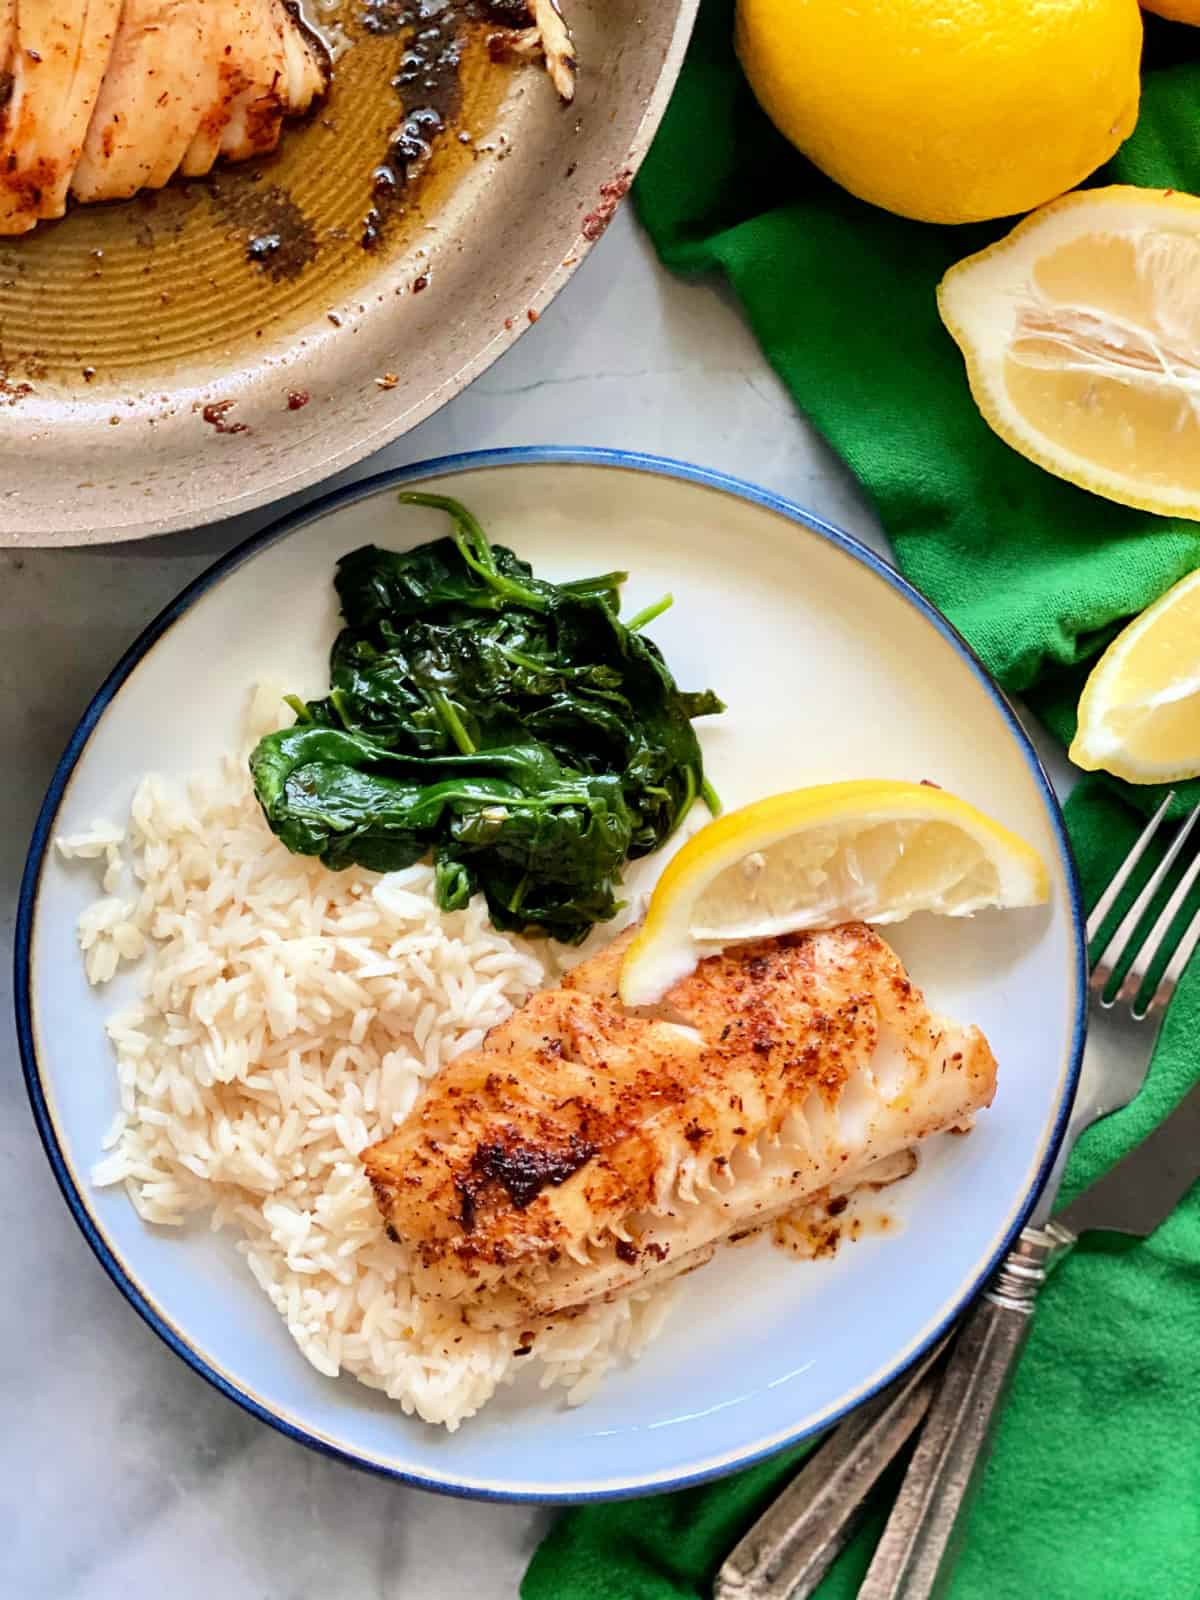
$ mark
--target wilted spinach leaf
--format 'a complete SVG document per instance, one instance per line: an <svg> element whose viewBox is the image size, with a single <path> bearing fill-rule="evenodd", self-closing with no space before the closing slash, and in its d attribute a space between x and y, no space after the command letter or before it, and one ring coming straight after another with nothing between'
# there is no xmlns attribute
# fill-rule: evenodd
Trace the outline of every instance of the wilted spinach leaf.
<svg viewBox="0 0 1200 1600"><path fill-rule="evenodd" d="M495 926L511 930L540 929L566 942L580 941L594 923L614 916L623 862L661 846L701 793L713 805L691 719L724 709L714 693L681 694L657 647L638 631L669 599L626 624L618 617L623 572L557 585L540 579L510 549L490 544L473 515L453 499L409 492L401 500L446 511L453 535L399 553L366 546L341 558L334 578L345 625L332 646L329 695L306 704L294 699L297 723L260 741L250 761L257 796L271 827L289 848L339 869L356 863L378 871L398 870L433 852L438 902L450 911L482 889Z"/></svg>

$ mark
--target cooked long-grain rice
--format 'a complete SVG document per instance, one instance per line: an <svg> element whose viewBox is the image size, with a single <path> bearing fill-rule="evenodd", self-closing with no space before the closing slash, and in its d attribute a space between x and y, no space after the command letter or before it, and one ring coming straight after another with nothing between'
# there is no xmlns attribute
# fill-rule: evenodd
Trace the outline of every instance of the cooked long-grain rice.
<svg viewBox="0 0 1200 1600"><path fill-rule="evenodd" d="M587 1398L614 1361L639 1349L662 1323L669 1291L631 1296L536 1330L531 1357L517 1357L512 1334L479 1332L437 1315L412 1292L405 1249L387 1239L358 1156L365 1145L389 1133L410 1111L425 1081L547 980L547 949L496 932L480 900L452 916L437 910L427 865L384 876L358 870L335 873L287 851L268 831L252 794L244 758L228 759L219 778L182 794L158 777L145 777L136 791L127 830L106 822L58 841L61 854L102 868L104 896L80 916L79 939L90 981L103 984L127 961L143 961L142 1000L107 1021L116 1059L121 1106L93 1175L96 1185L122 1184L146 1223L178 1227L202 1212L239 1235L237 1249L311 1363L325 1375L351 1374L425 1420L455 1428L532 1361L541 1364L541 1386L565 1385L570 1402ZM274 721L278 697L259 691L250 733Z"/></svg>

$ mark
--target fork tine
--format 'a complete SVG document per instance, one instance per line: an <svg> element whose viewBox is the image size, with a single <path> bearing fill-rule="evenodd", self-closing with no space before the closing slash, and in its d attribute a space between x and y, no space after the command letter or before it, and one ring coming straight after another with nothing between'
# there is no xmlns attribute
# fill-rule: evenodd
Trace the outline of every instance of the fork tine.
<svg viewBox="0 0 1200 1600"><path fill-rule="evenodd" d="M1154 963L1177 916L1200 873L1200 853L1192 861L1143 943L1130 968L1113 1003L1121 1001L1134 1005L1148 972ZM1181 944L1181 949L1192 931L1190 927ZM1192 924L1200 929L1200 922Z"/></svg>
<svg viewBox="0 0 1200 1600"><path fill-rule="evenodd" d="M1200 941L1200 909L1194 916L1161 978L1147 1009L1147 1013L1163 1011L1169 1005L1181 975Z"/></svg>
<svg viewBox="0 0 1200 1600"><path fill-rule="evenodd" d="M1105 920L1139 862L1147 846L1155 833L1174 797L1174 791L1170 791L1143 830L1111 882L1094 908L1088 919L1086 933L1089 944L1097 937Z"/></svg>
<svg viewBox="0 0 1200 1600"><path fill-rule="evenodd" d="M1138 928L1146 912L1200 817L1200 809L1192 812L1172 841L1162 860L1122 921L1095 963L1090 986L1094 991L1103 992L1125 953L1130 949ZM1155 815L1155 823L1168 802ZM1141 840L1134 850L1140 851Z"/></svg>

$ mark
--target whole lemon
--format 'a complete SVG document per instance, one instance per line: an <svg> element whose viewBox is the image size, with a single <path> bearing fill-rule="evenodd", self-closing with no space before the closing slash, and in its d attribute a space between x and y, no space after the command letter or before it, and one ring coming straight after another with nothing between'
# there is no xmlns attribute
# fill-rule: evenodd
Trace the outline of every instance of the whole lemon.
<svg viewBox="0 0 1200 1600"><path fill-rule="evenodd" d="M1142 0L1142 8L1170 20L1200 26L1200 0Z"/></svg>
<svg viewBox="0 0 1200 1600"><path fill-rule="evenodd" d="M827 174L855 195L903 216L934 222L970 222L1027 211L1072 188L1109 158L1134 127L1137 118L1142 27L1138 0L891 0L738 0L736 39L739 56L759 102L784 135Z"/></svg>

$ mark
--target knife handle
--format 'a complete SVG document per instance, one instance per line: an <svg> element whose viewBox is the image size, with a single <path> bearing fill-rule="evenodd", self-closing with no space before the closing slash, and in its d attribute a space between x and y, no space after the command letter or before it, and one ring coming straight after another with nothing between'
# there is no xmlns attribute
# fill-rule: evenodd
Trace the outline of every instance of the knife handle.
<svg viewBox="0 0 1200 1600"><path fill-rule="evenodd" d="M868 1496L925 1417L936 1385L937 1364L946 1350L947 1337L900 1379L858 1409L828 1438L727 1557L714 1582L711 1600L809 1600L831 1564L850 1541L866 1513Z"/></svg>
<svg viewBox="0 0 1200 1600"><path fill-rule="evenodd" d="M1076 1236L1052 1221L1043 1228L1026 1227L962 1325L886 1528L858 1595L858 1600L928 1600L949 1577L952 1536L982 1471L993 1422L1022 1349L1049 1260L1073 1245Z"/></svg>

